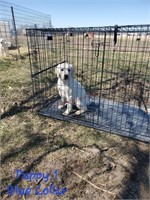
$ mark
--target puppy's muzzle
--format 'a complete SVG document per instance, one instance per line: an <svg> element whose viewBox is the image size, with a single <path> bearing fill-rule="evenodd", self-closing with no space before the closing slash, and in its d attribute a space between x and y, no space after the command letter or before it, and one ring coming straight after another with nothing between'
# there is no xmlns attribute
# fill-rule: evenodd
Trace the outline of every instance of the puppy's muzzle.
<svg viewBox="0 0 150 200"><path fill-rule="evenodd" d="M64 76L64 80L68 80L69 77L66 73Z"/></svg>

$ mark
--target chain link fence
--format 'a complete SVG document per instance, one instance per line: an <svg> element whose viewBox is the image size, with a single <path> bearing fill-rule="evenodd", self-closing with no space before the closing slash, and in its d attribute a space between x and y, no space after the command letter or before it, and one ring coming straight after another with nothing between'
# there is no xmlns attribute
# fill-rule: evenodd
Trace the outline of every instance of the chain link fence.
<svg viewBox="0 0 150 200"><path fill-rule="evenodd" d="M29 9L21 6L3 1L0 1L0 39L4 39L8 42L9 46L10 53L12 52L19 53L24 53L27 49L26 29L27 28L48 28L52 27L51 20L51 16L46 14Z"/></svg>

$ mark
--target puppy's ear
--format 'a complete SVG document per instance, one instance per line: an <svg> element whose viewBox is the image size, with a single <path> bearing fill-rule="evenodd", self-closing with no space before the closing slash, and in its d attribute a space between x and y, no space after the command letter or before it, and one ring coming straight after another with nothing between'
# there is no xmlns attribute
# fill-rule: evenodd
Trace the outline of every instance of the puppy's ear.
<svg viewBox="0 0 150 200"><path fill-rule="evenodd" d="M56 69L55 67L55 72L57 76L58 79L59 77L59 65L57 65Z"/></svg>
<svg viewBox="0 0 150 200"><path fill-rule="evenodd" d="M74 66L72 65L70 65L71 73L72 76L74 76Z"/></svg>

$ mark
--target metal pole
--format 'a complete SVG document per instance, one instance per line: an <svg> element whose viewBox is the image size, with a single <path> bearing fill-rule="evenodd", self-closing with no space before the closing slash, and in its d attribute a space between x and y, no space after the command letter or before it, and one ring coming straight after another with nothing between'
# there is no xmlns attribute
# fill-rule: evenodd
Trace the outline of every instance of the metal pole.
<svg viewBox="0 0 150 200"><path fill-rule="evenodd" d="M19 55L20 55L20 51L18 43L17 32L16 26L14 13L13 6L11 6L11 11L12 15L13 25L15 33L15 40L16 46L18 50Z"/></svg>
<svg viewBox="0 0 150 200"><path fill-rule="evenodd" d="M99 123L100 111L101 102L102 90L102 85L103 77L104 69L105 59L105 55L106 51L105 53L106 41L106 30L104 33L104 38L103 49L102 62L101 67L101 71L100 84L101 82L100 87L99 102L98 114L97 123L98 124Z"/></svg>

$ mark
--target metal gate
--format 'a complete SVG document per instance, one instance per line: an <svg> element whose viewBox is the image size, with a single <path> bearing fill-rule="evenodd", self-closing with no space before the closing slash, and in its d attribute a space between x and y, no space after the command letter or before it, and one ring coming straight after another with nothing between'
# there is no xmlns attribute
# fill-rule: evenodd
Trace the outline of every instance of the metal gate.
<svg viewBox="0 0 150 200"><path fill-rule="evenodd" d="M77 28L27 29L28 46L29 50L32 82L33 83L34 107L38 108L39 114L46 116L69 121L83 125L138 139L144 141L149 141L150 105L150 100L149 96L150 90L150 65L149 61L150 55L150 25L139 25L135 26L119 26L99 27ZM75 73L74 78L78 80L84 87L90 98L90 102L88 106L88 111L79 116L75 116L76 107L72 113L66 116L63 115L64 109L58 111L58 106L60 102L60 97L57 90L57 78L55 73L55 69L59 63L62 63L66 61L75 67Z"/></svg>

